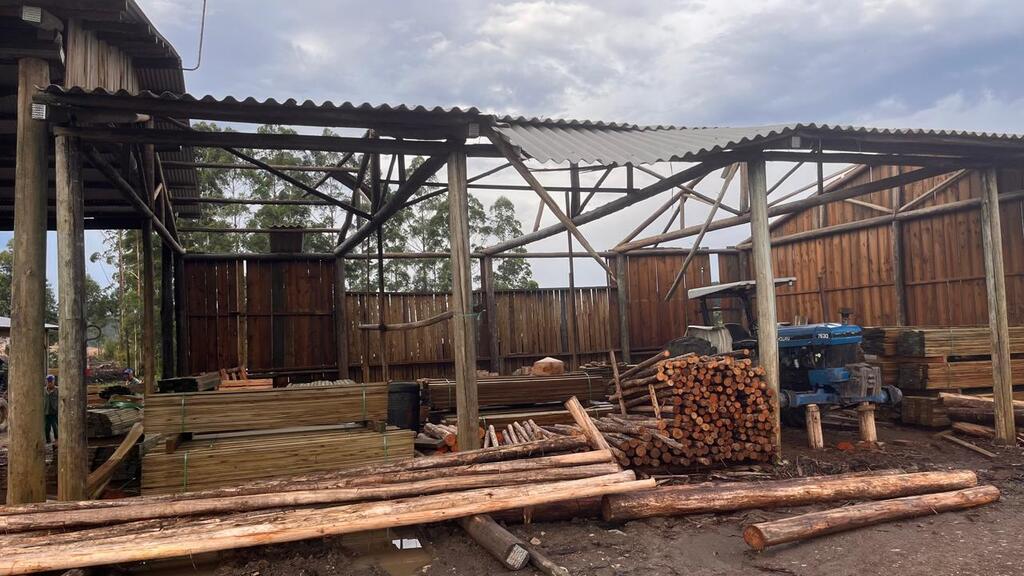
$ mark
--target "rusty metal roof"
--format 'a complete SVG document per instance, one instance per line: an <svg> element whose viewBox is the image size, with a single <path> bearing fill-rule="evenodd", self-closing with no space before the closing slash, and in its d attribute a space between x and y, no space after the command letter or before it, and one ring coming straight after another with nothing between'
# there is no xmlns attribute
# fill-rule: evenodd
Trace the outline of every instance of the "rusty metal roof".
<svg viewBox="0 0 1024 576"><path fill-rule="evenodd" d="M1024 143L1024 135L1016 134L942 130L877 128L807 123L784 124L741 128L716 127L692 128L665 126L644 126L544 119L533 119L501 117L494 129L530 157L541 162L565 162L619 164L639 164L669 161L695 161L709 154L785 140L791 136L848 137L881 136L906 141L952 144Z"/></svg>

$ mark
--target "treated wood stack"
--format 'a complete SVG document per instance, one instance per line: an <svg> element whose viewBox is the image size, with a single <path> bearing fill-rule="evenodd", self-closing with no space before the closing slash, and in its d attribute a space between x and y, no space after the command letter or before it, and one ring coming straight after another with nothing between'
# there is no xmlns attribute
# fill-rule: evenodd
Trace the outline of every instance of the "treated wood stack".
<svg viewBox="0 0 1024 576"><path fill-rule="evenodd" d="M865 354L869 354L879 356L897 356L897 346L900 334L906 329L897 327L865 327L862 331L862 348Z"/></svg>
<svg viewBox="0 0 1024 576"><path fill-rule="evenodd" d="M86 422L87 436L91 438L100 438L116 436L127 434L134 424L142 420L142 414L140 410L133 408L90 408L86 414Z"/></svg>
<svg viewBox="0 0 1024 576"><path fill-rule="evenodd" d="M611 418L602 429L611 444L624 452L635 466L677 465L681 466L708 465L714 462L765 461L773 454L772 435L773 422L770 391L763 379L764 371L747 358L736 355L699 356L689 354L663 360L663 355L656 356L653 363L627 371L620 379L621 394L613 393L608 398L615 403L620 399L630 417Z"/></svg>
<svg viewBox="0 0 1024 576"><path fill-rule="evenodd" d="M950 420L941 399L935 397L913 396L904 396L901 405L901 421L906 424L910 424L928 427L937 428L949 426Z"/></svg>
<svg viewBox="0 0 1024 576"><path fill-rule="evenodd" d="M987 326L939 328L924 328L918 327L899 330L896 355L912 357L961 356L988 356L992 355L991 338L991 329ZM1009 329L1010 353L1024 353L1024 326L1014 326Z"/></svg>
<svg viewBox="0 0 1024 576"><path fill-rule="evenodd" d="M218 391L225 391L234 392L248 390L257 390L272 389L274 381L271 377L264 379L227 380L221 380L218 386Z"/></svg>
<svg viewBox="0 0 1024 576"><path fill-rule="evenodd" d="M233 393L207 392L147 395L144 416L145 427L148 434L168 434L218 432L237 430L254 430L304 426L330 425L347 422L386 421L388 400L386 383L338 385L310 389L292 388L238 391Z"/></svg>
<svg viewBox="0 0 1024 576"><path fill-rule="evenodd" d="M602 380L590 375L577 373L552 376L505 376L489 378L479 378L478 383L478 398L480 408L507 406L524 406L547 403L560 402L574 395L585 403L604 399L604 385ZM442 379L423 379L429 391L429 403L433 411L454 411L456 402L456 384L454 380Z"/></svg>
<svg viewBox="0 0 1024 576"><path fill-rule="evenodd" d="M943 390L975 388L992 388L993 372L992 363L990 359L980 360L955 361L945 358L930 358L925 361L905 362L899 366L899 387L905 390ZM1012 379L1015 384L1024 384L1024 358L1016 358L1011 360Z"/></svg>
<svg viewBox="0 0 1024 576"><path fill-rule="evenodd" d="M143 457L142 494L161 494L224 487L252 480L284 475L327 470L343 470L367 464L380 463L412 456L413 431L391 428L382 433L364 428L351 426L261 433L196 436L180 443L172 453L161 450L152 450Z"/></svg>
<svg viewBox="0 0 1024 576"><path fill-rule="evenodd" d="M566 437L506 447L491 448L402 461L339 472L293 476L239 487L178 495L81 502L57 502L0 508L0 575L56 570L173 557L433 522L653 488L654 480L636 481L634 472L621 470L606 449L571 454L587 445L583 439Z"/></svg>

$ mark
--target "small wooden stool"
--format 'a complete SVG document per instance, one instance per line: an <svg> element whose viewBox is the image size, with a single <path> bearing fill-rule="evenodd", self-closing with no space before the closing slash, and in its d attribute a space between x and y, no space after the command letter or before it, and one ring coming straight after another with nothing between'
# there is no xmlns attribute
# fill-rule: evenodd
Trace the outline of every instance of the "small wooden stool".
<svg viewBox="0 0 1024 576"><path fill-rule="evenodd" d="M811 450L819 450L824 448L823 434L820 410L818 406L814 404L810 404L805 407L806 428L808 437L808 445Z"/></svg>
<svg viewBox="0 0 1024 576"><path fill-rule="evenodd" d="M875 405L868 402L863 402L858 406L857 410L859 414L859 424L861 441L873 443L877 443L877 434L875 420Z"/></svg>

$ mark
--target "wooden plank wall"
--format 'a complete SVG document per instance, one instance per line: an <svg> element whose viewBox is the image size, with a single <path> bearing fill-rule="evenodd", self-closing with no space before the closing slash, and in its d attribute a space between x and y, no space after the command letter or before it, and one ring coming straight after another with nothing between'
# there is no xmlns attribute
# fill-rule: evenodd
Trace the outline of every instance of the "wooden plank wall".
<svg viewBox="0 0 1024 576"><path fill-rule="evenodd" d="M855 312L854 321L864 325L896 325L895 296L891 226L885 225L772 248L775 276L796 276L796 286L779 288L777 299L779 321L792 321L798 313L814 321L839 321L839 308L852 308ZM983 325L988 323L981 241L980 210L976 210L905 222L903 260L906 283L907 321L908 325L935 326ZM1021 202L1002 203L1003 239L1010 324L1024 324L1024 218ZM916 206L921 207L981 197L980 176L974 171ZM878 216L880 211L846 202L828 204L826 224L833 225ZM815 208L784 219L772 228L774 238L818 227ZM844 185L851 186L897 174L895 167L881 167L863 171ZM946 179L945 175L908 185L904 192L904 202L916 198ZM1005 192L1019 190L1024 186L1021 173L1007 171L1000 174L1000 189ZM886 207L893 206L895 190L884 190L863 197L859 200Z"/></svg>
<svg viewBox="0 0 1024 576"><path fill-rule="evenodd" d="M332 261L303 260L291 262L186 260L187 306L190 338L189 365L192 374L245 363L252 372L301 373L308 377L335 377ZM546 356L569 359L568 298L576 298L579 361L604 360L608 351L619 343L616 290L611 287L581 287L571 295L568 288L497 291L495 296L499 346L508 372ZM358 330L358 323L378 323L378 294L350 293L347 298L350 365L349 376L357 380L382 378L381 353L385 351L391 379L452 376L451 347L448 321L421 329L387 333L383 347L380 332ZM685 306L683 289L668 303L661 300L683 258L677 256L631 257L633 332L637 349L654 348L682 332L693 312ZM449 295L432 293L386 293L385 323L402 323L430 317L449 309ZM710 277L708 256L696 257L686 278L689 288ZM481 369L488 365L486 335L478 331L478 346ZM473 294L479 308L480 293Z"/></svg>
<svg viewBox="0 0 1024 576"><path fill-rule="evenodd" d="M668 302L664 298L684 259L682 254L666 254L627 257L627 270L629 285L630 344L634 350L649 350L659 348L669 341L684 334L688 324L700 322L699 306L685 298L687 289L711 284L710 256L706 254L698 254L690 264L684 280Z"/></svg>
<svg viewBox="0 0 1024 576"><path fill-rule="evenodd" d="M95 33L82 27L81 22L78 18L69 18L66 32L66 62L65 87L102 88L112 91L124 89L133 94L138 92L138 79L130 56L125 54L118 48L96 38Z"/></svg>

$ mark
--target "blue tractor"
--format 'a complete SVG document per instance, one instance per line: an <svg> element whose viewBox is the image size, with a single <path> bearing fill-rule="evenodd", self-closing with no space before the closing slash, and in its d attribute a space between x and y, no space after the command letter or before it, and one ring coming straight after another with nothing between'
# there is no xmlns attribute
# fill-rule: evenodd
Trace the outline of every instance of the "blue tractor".
<svg viewBox="0 0 1024 576"><path fill-rule="evenodd" d="M863 362L862 331L859 326L847 323L848 314L844 314L844 322L796 325L780 324L778 334L782 418L787 423L798 426L803 420L805 406L815 404L822 408L849 406L865 402L896 405L903 397L898 388L882 385L880 368ZM685 336L669 343L667 347L674 355L690 352L705 354L726 352L744 349L757 357L757 328L753 308L755 281L741 281L688 290L688 297L699 302L704 326L688 326ZM721 322L721 309L719 304L725 298L739 301L748 329L741 324ZM775 281L777 286L793 285L795 278L780 278Z"/></svg>

